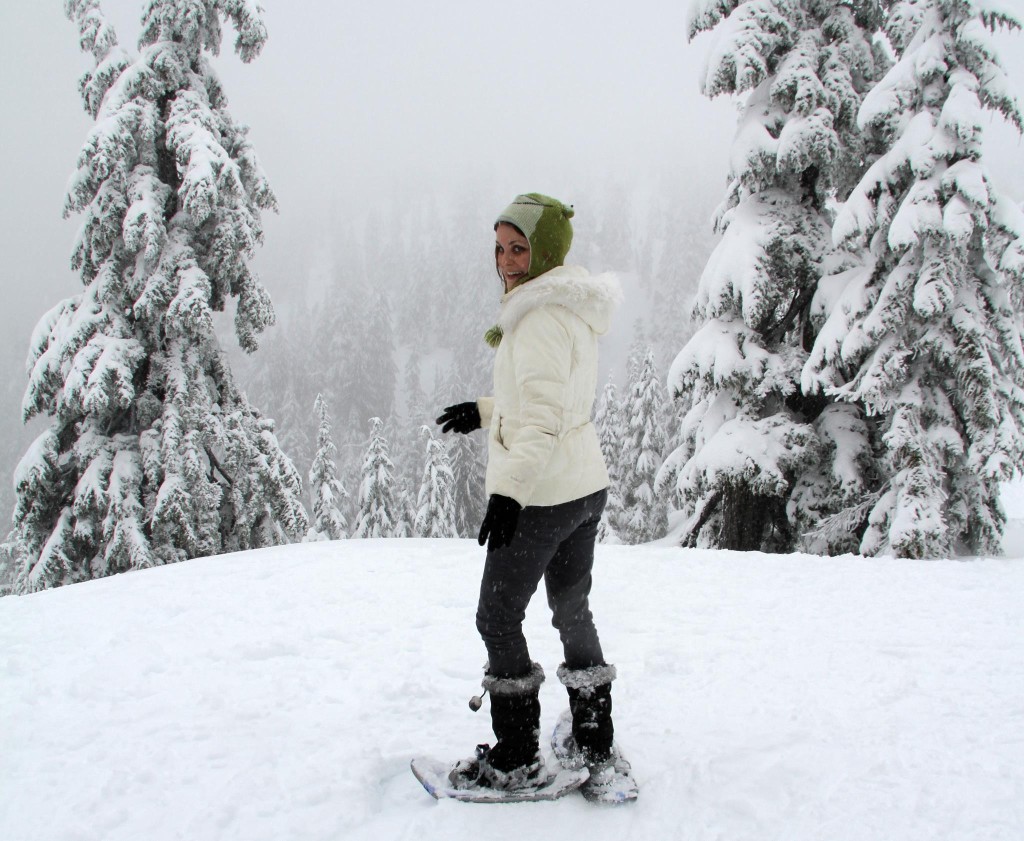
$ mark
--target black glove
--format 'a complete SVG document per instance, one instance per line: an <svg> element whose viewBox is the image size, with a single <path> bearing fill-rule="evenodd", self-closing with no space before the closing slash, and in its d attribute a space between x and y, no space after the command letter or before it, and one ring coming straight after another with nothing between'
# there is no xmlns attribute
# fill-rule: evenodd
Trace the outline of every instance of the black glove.
<svg viewBox="0 0 1024 841"><path fill-rule="evenodd" d="M510 546L516 529L519 513L522 509L521 505L513 499L502 495L492 494L489 500L487 511L480 529L478 540L479 545L483 546L486 541L489 552L505 546Z"/></svg>
<svg viewBox="0 0 1024 841"><path fill-rule="evenodd" d="M443 415L436 419L437 424L444 424L441 431L446 433L452 430L462 434L467 434L481 427L481 416L476 402L466 402L444 408Z"/></svg>

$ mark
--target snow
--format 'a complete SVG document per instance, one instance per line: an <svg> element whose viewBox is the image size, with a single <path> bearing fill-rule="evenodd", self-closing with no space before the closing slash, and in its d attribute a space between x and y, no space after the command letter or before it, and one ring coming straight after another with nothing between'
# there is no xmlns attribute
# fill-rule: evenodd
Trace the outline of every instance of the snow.
<svg viewBox="0 0 1024 841"><path fill-rule="evenodd" d="M817 164L824 167L830 165L837 152L839 141L833 128L833 115L827 108L819 108L806 117L791 118L787 121L780 134L778 142L778 166L792 172L801 172L809 166Z"/></svg>
<svg viewBox="0 0 1024 841"><path fill-rule="evenodd" d="M980 14L988 21L1007 25L1011 21L1021 21L1020 11L1015 0L978 0L977 4Z"/></svg>
<svg viewBox="0 0 1024 841"><path fill-rule="evenodd" d="M706 379L716 388L722 389L738 384L751 383L755 394L762 397L776 390L784 392L790 390L789 381L792 372L780 354L768 352L761 344L760 336L742 322L727 319L709 318L677 355L670 368L667 381L670 389L680 392L690 388L689 384L700 379Z"/></svg>
<svg viewBox="0 0 1024 841"><path fill-rule="evenodd" d="M899 253L904 249L918 244L923 237L936 236L942 231L942 215L935 186L930 179L914 182L909 189L889 227L888 242L893 252Z"/></svg>
<svg viewBox="0 0 1024 841"><path fill-rule="evenodd" d="M767 305L766 300L774 300L770 280L765 277L766 250L774 236L778 236L788 220L786 211L793 203L790 197L778 190L765 190L723 213L720 224L725 232L710 256L701 275L693 310L707 319L721 317L740 310L746 325L757 325ZM796 232L791 229L782 234L793 236Z"/></svg>
<svg viewBox="0 0 1024 841"><path fill-rule="evenodd" d="M555 803L488 807L433 801L413 779L407 764L415 753L458 759L488 737L487 713L470 713L466 701L478 692L483 650L472 625L482 552L471 540L356 540L314 543L207 558L0 601L0 670L4 675L0 722L0 825L4 841L167 841L509 838L682 839L858 841L862 839L1018 841L1024 833L1024 614L1022 608L1024 533L1017 522L1007 541L1015 560L921 561L718 552L653 546L600 546L593 601L606 650L620 671L615 691L617 734L641 785L640 801L628 808L597 808L574 796ZM543 599L537 597L526 622L533 655L545 665L543 726L550 729L567 702L554 673L561 658ZM1024 492L1016 486L1005 501L1012 515L1023 513Z"/></svg>
<svg viewBox="0 0 1024 841"><path fill-rule="evenodd" d="M833 404L824 410L815 422L815 426L822 441L835 450L831 460L830 471L832 477L847 498L853 499L865 497L864 477L858 461L864 459L870 447L869 429L856 406L843 404Z"/></svg>
<svg viewBox="0 0 1024 841"><path fill-rule="evenodd" d="M784 493L787 485L786 475L799 462L806 459L811 446L809 426L797 424L783 414L755 420L742 415L725 421L703 444L683 470L685 486L719 489L731 481L743 480L757 493L778 496Z"/></svg>
<svg viewBox="0 0 1024 841"><path fill-rule="evenodd" d="M835 369L839 360L854 360L871 345L855 320L867 312L871 304L871 290L867 287L871 280L873 265L854 267L820 279L812 304L812 317L825 317L801 374L802 389L810 395L842 380Z"/></svg>
<svg viewBox="0 0 1024 841"><path fill-rule="evenodd" d="M59 449L59 441L52 428L48 428L39 435L30 445L15 468L12 479L13 485L16 489L24 485L42 481L49 469L48 463L56 462Z"/></svg>

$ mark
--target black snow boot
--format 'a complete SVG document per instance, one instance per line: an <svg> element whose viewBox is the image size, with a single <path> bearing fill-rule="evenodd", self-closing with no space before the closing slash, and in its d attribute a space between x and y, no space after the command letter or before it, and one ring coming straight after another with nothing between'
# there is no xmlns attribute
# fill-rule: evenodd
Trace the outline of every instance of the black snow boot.
<svg viewBox="0 0 1024 841"><path fill-rule="evenodd" d="M534 663L529 674L515 678L499 678L487 673L483 681L484 688L490 694L492 728L497 740L493 747L486 745L478 746L475 757L458 763L450 776L452 783L461 788L479 786L508 790L526 787L537 781L543 769L539 746L540 711L539 688L544 679L544 672L539 664Z"/></svg>
<svg viewBox="0 0 1024 841"><path fill-rule="evenodd" d="M617 677L614 666L602 665L584 669L572 670L563 665L558 671L559 680L567 687L571 707L560 718L552 740L554 754L564 766L571 768L586 766L591 774L580 789L584 797L593 802L616 804L637 800L638 788L629 763L622 755L614 740L612 716L611 682Z"/></svg>
<svg viewBox="0 0 1024 841"><path fill-rule="evenodd" d="M615 666L604 665L581 669L570 669L563 665L558 670L558 677L567 690L572 718L572 735L585 763L589 766L606 762L611 758L614 739L614 728L612 720L612 708L611 685L616 676Z"/></svg>

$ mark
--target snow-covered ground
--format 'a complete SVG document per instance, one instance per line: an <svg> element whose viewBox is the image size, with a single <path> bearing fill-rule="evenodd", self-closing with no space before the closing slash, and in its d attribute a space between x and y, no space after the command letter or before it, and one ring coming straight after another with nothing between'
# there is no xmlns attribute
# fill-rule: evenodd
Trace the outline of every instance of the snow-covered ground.
<svg viewBox="0 0 1024 841"><path fill-rule="evenodd" d="M576 795L554 803L484 806L432 801L409 774L408 759L418 751L455 759L488 737L487 714L468 711L484 656L472 622L482 551L471 541L369 540L305 545L218 557L0 601L0 837L5 841L299 841L355 839L718 839L732 841L939 841L1021 841L1024 830L1024 563L1013 558L932 562L727 553L657 547L600 547L594 604L607 653L621 671L615 694L618 734L642 788L639 802L625 808L595 808ZM560 652L541 597L531 608L528 635L550 678L541 691L546 728L566 704L554 674ZM1024 556L1024 532L1013 528L1009 555Z"/></svg>

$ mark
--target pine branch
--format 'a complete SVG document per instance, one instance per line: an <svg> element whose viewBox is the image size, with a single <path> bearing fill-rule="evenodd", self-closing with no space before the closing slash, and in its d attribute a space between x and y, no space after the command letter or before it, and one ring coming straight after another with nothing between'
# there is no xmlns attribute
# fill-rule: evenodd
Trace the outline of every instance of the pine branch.
<svg viewBox="0 0 1024 841"><path fill-rule="evenodd" d="M890 483L886 482L881 488L866 497L856 505L850 506L825 519L816 528L805 531L804 536L812 538L825 540L828 545L834 543L837 538L849 536L859 531L870 511L882 496L889 488Z"/></svg>
<svg viewBox="0 0 1024 841"><path fill-rule="evenodd" d="M228 474L208 446L205 449L205 450L212 467L217 470L230 486L234 486L235 482L233 478Z"/></svg>
<svg viewBox="0 0 1024 841"><path fill-rule="evenodd" d="M696 524L687 533L682 540L680 545L686 548L695 548L696 544L697 536L713 515L717 509L723 497L723 492L720 488L712 494L703 507L699 518Z"/></svg>
<svg viewBox="0 0 1024 841"><path fill-rule="evenodd" d="M783 338L793 327L799 314L808 306L816 291L816 284L810 284L795 295L785 315L776 325L763 334L767 346L771 347L781 342Z"/></svg>

